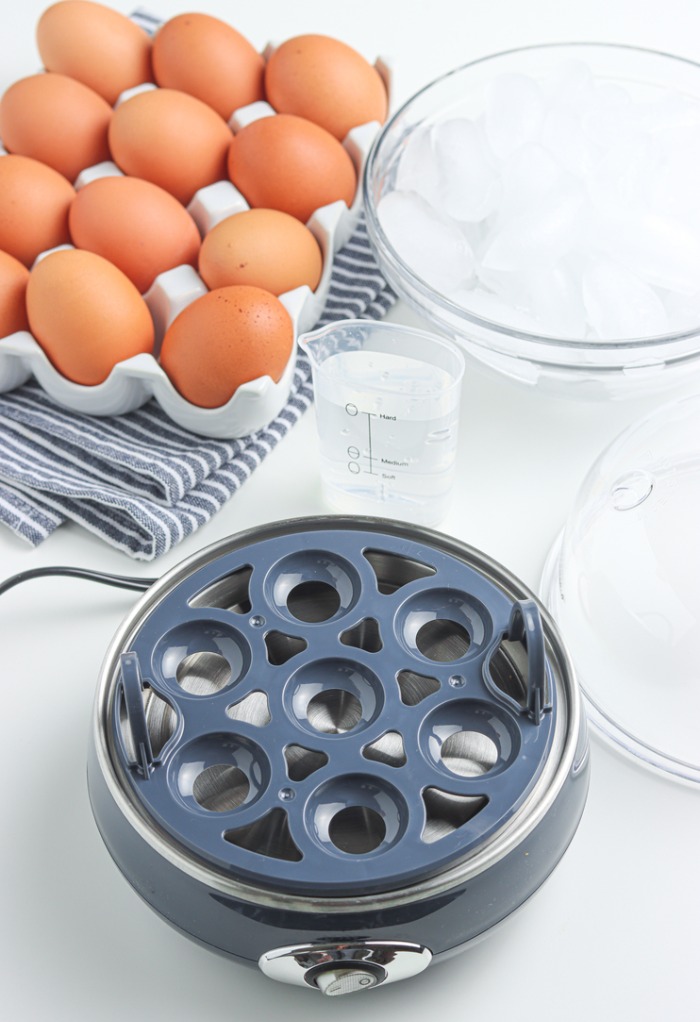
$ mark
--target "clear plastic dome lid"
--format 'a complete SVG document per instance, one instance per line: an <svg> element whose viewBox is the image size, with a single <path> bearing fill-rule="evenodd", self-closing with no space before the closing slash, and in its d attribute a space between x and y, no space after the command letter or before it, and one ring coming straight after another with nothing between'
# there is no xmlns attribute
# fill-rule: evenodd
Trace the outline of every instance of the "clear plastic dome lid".
<svg viewBox="0 0 700 1022"><path fill-rule="evenodd" d="M589 720L598 731L641 760L680 779L700 783L700 660L696 654L700 632L700 397L690 397L664 406L623 432L600 456L585 478L563 532L551 552L543 577L542 595L559 626L574 663L586 701Z"/></svg>

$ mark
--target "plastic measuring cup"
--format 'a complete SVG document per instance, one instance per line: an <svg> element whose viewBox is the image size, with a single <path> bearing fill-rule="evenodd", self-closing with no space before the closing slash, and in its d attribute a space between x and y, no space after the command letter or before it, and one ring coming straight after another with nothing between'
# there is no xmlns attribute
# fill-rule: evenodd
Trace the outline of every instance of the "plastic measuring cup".
<svg viewBox="0 0 700 1022"><path fill-rule="evenodd" d="M299 343L311 360L320 451L322 488L326 501L337 510L407 519L422 525L438 524L447 512L455 473L459 408L465 360L453 343L424 331L384 322L344 320L303 335Z"/></svg>

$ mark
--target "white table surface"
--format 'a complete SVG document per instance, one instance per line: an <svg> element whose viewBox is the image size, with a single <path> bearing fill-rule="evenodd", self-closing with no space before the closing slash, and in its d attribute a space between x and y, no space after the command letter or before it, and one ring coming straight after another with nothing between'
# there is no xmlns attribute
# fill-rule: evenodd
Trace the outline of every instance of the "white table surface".
<svg viewBox="0 0 700 1022"><path fill-rule="evenodd" d="M0 599L0 776L5 778L0 815L0 1020L218 1020L283 1017L308 1020L353 1017L360 1011L404 1022L433 1017L500 1020L690 1020L700 1017L697 979L700 921L700 793L645 772L593 739L592 785L580 830L554 875L523 911L479 946L410 982L330 1004L321 997L279 984L213 955L166 926L132 891L112 863L92 821L85 781L86 746L95 683L106 645L136 596L78 581L46 579L21 586ZM602 40L644 45L700 59L700 4L695 0L428 0L358 0L353 3L270 0L236 6L236 26L258 46L309 30L337 35L371 57L387 55L397 70L397 98L404 98L438 74L473 58L526 43L569 40ZM459 475L453 510L442 528L499 559L533 588L587 466L620 429L657 403L650 399L604 406L551 399L482 374L470 364L464 386ZM128 574L157 575L206 544L264 521L323 512L316 464L315 421L310 413L287 437L212 523L154 564L135 563L76 527L64 526L35 551L0 528L0 576L41 565L69 564ZM0 45L0 89L40 67L32 30L45 3L25 0L7 7ZM229 4L153 1L147 9L163 16L198 8L227 19ZM391 317L410 322L415 318L398 306ZM121 0L112 5L127 13L133 5Z"/></svg>

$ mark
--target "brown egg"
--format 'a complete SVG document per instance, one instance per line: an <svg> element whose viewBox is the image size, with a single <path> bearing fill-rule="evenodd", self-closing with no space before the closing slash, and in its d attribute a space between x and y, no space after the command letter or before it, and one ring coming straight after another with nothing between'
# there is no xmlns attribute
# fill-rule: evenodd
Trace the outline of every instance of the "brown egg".
<svg viewBox="0 0 700 1022"><path fill-rule="evenodd" d="M251 206L281 210L304 222L320 207L342 199L349 207L352 203L357 185L355 169L350 157L339 141L324 129L303 118L285 113L258 119L241 129L234 137L229 150L228 169L230 178Z"/></svg>
<svg viewBox="0 0 700 1022"><path fill-rule="evenodd" d="M242 384L266 375L278 383L293 350L294 334L291 318L279 300L267 291L256 287L231 286L214 290L196 300L182 311L167 330L163 342L160 357L162 367L180 394L193 404L211 409L225 404Z"/></svg>
<svg viewBox="0 0 700 1022"><path fill-rule="evenodd" d="M22 79L9 87L0 101L0 136L6 149L12 153L28 156L41 161L61 173L72 182L81 170L110 158L107 133L113 110L103 98L83 84L62 74L47 72Z"/></svg>
<svg viewBox="0 0 700 1022"><path fill-rule="evenodd" d="M37 46L46 69L67 75L90 87L113 106L121 91L152 80L150 56L151 52L151 40L141 28L124 15L101 4L82 0L64 0L48 7L40 17L36 30Z"/></svg>
<svg viewBox="0 0 700 1022"><path fill-rule="evenodd" d="M79 190L70 210L69 225L73 243L79 248L94 252L108 259L128 277L141 293L146 292L157 275L181 264L196 265L201 239L194 221L185 209L172 195L150 182L130 177L110 176L95 180Z"/></svg>
<svg viewBox="0 0 700 1022"><path fill-rule="evenodd" d="M21 330L28 330L29 326L26 312L25 295L29 274L28 269L12 256L0 250L0 338Z"/></svg>
<svg viewBox="0 0 700 1022"><path fill-rule="evenodd" d="M69 380L88 386L103 382L117 363L137 354L153 352L154 328L148 308L136 289L124 274L104 258L91 252L70 249L51 253L40 260L31 272L27 288L27 311L31 331L56 369Z"/></svg>
<svg viewBox="0 0 700 1022"><path fill-rule="evenodd" d="M197 190L226 177L226 156L233 135L224 120L208 106L194 97L176 90L158 88L144 91L119 104L114 113L109 129L109 143L114 160L125 173L148 180L166 190L184 204L189 202Z"/></svg>
<svg viewBox="0 0 700 1022"><path fill-rule="evenodd" d="M172 18L159 29L153 44L153 65L155 80L159 85L180 90L196 97L211 106L226 121L235 109L264 98L263 74L265 61L248 40L225 22L204 13L187 13Z"/></svg>
<svg viewBox="0 0 700 1022"><path fill-rule="evenodd" d="M68 222L69 209L76 193L72 186L61 174L36 160L16 155L0 156L0 248L30 267L39 253L70 241Z"/></svg>
<svg viewBox="0 0 700 1022"><path fill-rule="evenodd" d="M276 210L252 209L226 218L209 231L202 244L199 256L199 273L210 289L236 284L258 286L278 295L303 285L315 290L320 280L322 269L322 253L314 236L306 226L290 215Z"/></svg>
<svg viewBox="0 0 700 1022"><path fill-rule="evenodd" d="M289 39L273 52L268 61L265 72L265 87L268 100L276 110L305 117L323 127L341 141L351 128L372 121L383 123L387 115L387 96L384 84L378 72L363 56L346 44L330 37L310 34Z"/></svg>

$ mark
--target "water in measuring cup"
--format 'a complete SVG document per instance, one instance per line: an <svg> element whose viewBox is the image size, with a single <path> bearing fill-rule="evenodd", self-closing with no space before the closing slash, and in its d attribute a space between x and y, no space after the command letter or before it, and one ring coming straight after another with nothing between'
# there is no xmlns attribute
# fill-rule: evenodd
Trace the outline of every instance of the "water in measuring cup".
<svg viewBox="0 0 700 1022"><path fill-rule="evenodd" d="M454 478L460 388L452 387L452 377L443 369L403 355L359 350L333 354L323 364L323 381L317 388L316 405L324 496L337 510L405 518L420 524L437 524L446 514Z"/></svg>

